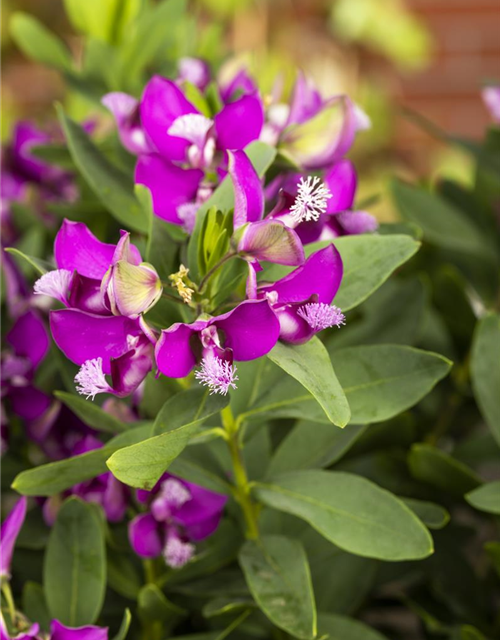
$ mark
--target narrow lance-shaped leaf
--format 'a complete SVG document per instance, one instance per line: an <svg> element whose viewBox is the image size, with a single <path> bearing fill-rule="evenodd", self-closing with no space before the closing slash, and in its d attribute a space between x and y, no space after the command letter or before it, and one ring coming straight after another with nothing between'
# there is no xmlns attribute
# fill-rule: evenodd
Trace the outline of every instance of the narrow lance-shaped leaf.
<svg viewBox="0 0 500 640"><path fill-rule="evenodd" d="M106 573L104 533L93 506L83 502L76 498L70 498L64 503L59 512L50 536L44 560L44 591L51 616L66 625L74 627L92 624L98 616L103 604L106 585Z"/></svg>
<svg viewBox="0 0 500 640"><path fill-rule="evenodd" d="M286 345L279 342L268 355L270 359L303 385L314 397L323 409L328 419L334 424L342 428L349 422L350 412L347 400L334 372L328 353L319 338L315 337L303 345Z"/></svg>
<svg viewBox="0 0 500 640"><path fill-rule="evenodd" d="M255 541L250 540L245 543L239 554L239 560L252 595L266 616L275 624L297 638L311 640L316 636L316 610L309 568L306 554L300 542L283 536L267 535Z"/></svg>
<svg viewBox="0 0 500 640"><path fill-rule="evenodd" d="M422 523L407 506L392 494L362 477L342 472L303 470L278 476L265 483L256 483L256 496L263 503L276 509L290 513L305 520L321 534L340 548L356 555L394 561L425 558L433 552L432 538Z"/></svg>
<svg viewBox="0 0 500 640"><path fill-rule="evenodd" d="M35 61L62 71L71 70L72 60L69 51L62 41L35 18L28 14L21 12L15 12L11 18L10 23L10 32L15 42L24 54Z"/></svg>
<svg viewBox="0 0 500 640"><path fill-rule="evenodd" d="M173 460L181 453L200 424L208 418L222 410L229 402L229 397L215 395L211 395L203 389L193 389L176 395L167 401L157 417L153 431L160 434L139 443L118 451L108 459L107 466L116 477L123 482L132 486L147 489L151 489L157 482Z"/></svg>

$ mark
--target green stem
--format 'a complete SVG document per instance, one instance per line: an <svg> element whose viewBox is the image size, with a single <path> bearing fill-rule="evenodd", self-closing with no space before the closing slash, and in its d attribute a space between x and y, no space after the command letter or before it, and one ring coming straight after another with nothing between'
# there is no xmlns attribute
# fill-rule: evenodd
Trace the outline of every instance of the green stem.
<svg viewBox="0 0 500 640"><path fill-rule="evenodd" d="M162 298L166 299L173 302L183 305L185 304L184 301L177 297L168 293L164 292L162 294Z"/></svg>
<svg viewBox="0 0 500 640"><path fill-rule="evenodd" d="M3 581L2 583L1 590L5 598L7 605L10 617L13 624L15 623L16 615L15 605L11 590L10 585L8 581Z"/></svg>
<svg viewBox="0 0 500 640"><path fill-rule="evenodd" d="M238 254L235 252L229 252L219 260L219 262L214 265L205 275L200 282L198 289L198 294L203 294L207 284L220 267Z"/></svg>
<svg viewBox="0 0 500 640"><path fill-rule="evenodd" d="M257 505L252 501L250 490L250 486L244 463L241 449L238 438L238 423L234 418L230 405L221 411L223 425L227 434L227 441L233 467L235 485L233 490L235 498L240 505L244 516L246 527L246 536L250 539L257 539L259 535L257 520Z"/></svg>

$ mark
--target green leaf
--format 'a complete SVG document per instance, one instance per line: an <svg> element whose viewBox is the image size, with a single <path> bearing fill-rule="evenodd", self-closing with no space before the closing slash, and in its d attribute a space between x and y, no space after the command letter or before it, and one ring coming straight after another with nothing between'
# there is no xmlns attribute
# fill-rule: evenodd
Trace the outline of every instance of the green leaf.
<svg viewBox="0 0 500 640"><path fill-rule="evenodd" d="M425 238L438 246L449 249L471 253L483 257L487 253L491 253L488 240L472 222L458 209L448 202L437 195L428 192L421 188L414 187L394 179L392 186L392 193L401 214L405 219L418 225L423 229Z"/></svg>
<svg viewBox="0 0 500 640"><path fill-rule="evenodd" d="M26 56L38 62L62 71L71 70L72 62L70 52L62 41L35 18L31 15L21 12L17 12L12 15L10 23L10 32L13 39L17 45Z"/></svg>
<svg viewBox="0 0 500 640"><path fill-rule="evenodd" d="M367 298L385 282L394 271L412 257L419 250L420 244L407 235L395 235L385 236L373 234L337 237L333 243L340 253L344 267L343 276L340 288L334 300L335 305L346 311L355 307ZM265 278L274 281L290 273L293 269L276 265L271 265L265 271ZM320 249L329 245L332 241L319 241L305 246L305 252L307 257Z"/></svg>
<svg viewBox="0 0 500 640"><path fill-rule="evenodd" d="M44 275L47 271L53 269L53 266L45 261L35 257L26 255L23 252L16 248L8 247L4 250L8 253L12 255L16 258L28 264L34 269L36 273L40 275Z"/></svg>
<svg viewBox="0 0 500 640"><path fill-rule="evenodd" d="M128 426L117 418L106 412L97 405L73 394L62 391L55 391L54 395L69 408L86 424L96 430L113 434L119 433L127 430Z"/></svg>
<svg viewBox="0 0 500 640"><path fill-rule="evenodd" d="M350 414L349 405L335 374L328 353L323 345L317 337L313 337L309 342L301 345L288 345L278 342L268 356L271 360L303 385L314 397L323 409L328 419L334 424L342 428L349 422Z"/></svg>
<svg viewBox="0 0 500 640"><path fill-rule="evenodd" d="M140 617L147 623L154 621L164 623L170 622L173 616L183 615L185 610L170 602L159 588L154 584L148 584L143 586L138 596L138 612Z"/></svg>
<svg viewBox="0 0 500 640"><path fill-rule="evenodd" d="M471 379L475 396L482 414L498 444L500 444L500 315L492 314L484 317L479 321L474 332L472 347L471 364Z"/></svg>
<svg viewBox="0 0 500 640"><path fill-rule="evenodd" d="M418 480L431 485L439 489L460 497L478 486L481 482L480 478L466 465L443 451L427 444L414 444L408 456L408 463L412 476Z"/></svg>
<svg viewBox="0 0 500 640"><path fill-rule="evenodd" d="M50 626L50 618L43 589L41 585L33 582L27 582L23 588L22 601L22 610L29 620L35 621L40 624L43 631L48 631Z"/></svg>
<svg viewBox="0 0 500 640"><path fill-rule="evenodd" d="M294 470L327 467L331 465L342 457L366 430L366 425L349 425L343 430L332 429L331 425L303 420L298 422L289 432L281 442L274 454L267 473L275 475Z"/></svg>
<svg viewBox="0 0 500 640"><path fill-rule="evenodd" d="M133 428L113 438L103 447L77 456L39 466L22 472L17 476L12 484L13 488L22 495L33 496L51 496L80 483L107 472L106 461L112 453L123 447L142 440L151 434L151 425L147 424Z"/></svg>
<svg viewBox="0 0 500 640"><path fill-rule="evenodd" d="M332 614L321 613L318 617L318 630L319 634L327 634L328 640L387 640L386 636L383 635L359 621L343 616Z"/></svg>
<svg viewBox="0 0 500 640"><path fill-rule="evenodd" d="M74 627L92 624L98 616L103 605L106 585L106 571L104 533L93 506L76 498L69 498L62 506L51 532L44 560L44 591L51 616L66 625Z"/></svg>
<svg viewBox="0 0 500 640"><path fill-rule="evenodd" d="M239 560L252 595L266 616L276 625L298 638L312 640L316 635L316 611L310 573L306 555L299 541L282 536L264 536L257 541L249 540L243 546L239 555Z"/></svg>
<svg viewBox="0 0 500 640"><path fill-rule="evenodd" d="M167 401L157 417L153 431L160 434L114 453L107 461L107 466L119 480L131 486L147 489L151 489L166 470L172 461L182 452L200 424L208 418L222 410L229 402L229 398L217 395L210 395L205 389L193 389L176 395Z"/></svg>
<svg viewBox="0 0 500 640"><path fill-rule="evenodd" d="M500 516L500 481L493 481L483 485L466 494L465 497L468 503L477 509Z"/></svg>
<svg viewBox="0 0 500 640"><path fill-rule="evenodd" d="M209 210L213 207L224 212L230 210L234 205L234 195L232 181L228 175L210 197L199 209L197 213L195 227L191 236L188 248L188 260L190 268L190 275L196 281L200 275L198 262L199 250L199 245L205 216ZM276 150L272 147L259 141L254 141L244 149L257 172L259 176L263 176L273 161L276 155Z"/></svg>
<svg viewBox="0 0 500 640"><path fill-rule="evenodd" d="M130 556L119 552L110 546L107 550L107 576L108 586L118 594L131 600L136 600L139 593L142 587L142 579L137 567Z"/></svg>
<svg viewBox="0 0 500 640"><path fill-rule="evenodd" d="M449 372L452 362L440 355L401 345L369 345L371 346L349 347L334 352L334 358L337 374L350 406L354 423L371 423L386 420L411 407L423 398Z"/></svg>
<svg viewBox="0 0 500 640"><path fill-rule="evenodd" d="M431 502L409 498L400 498L419 518L429 529L441 529L449 522L450 518L448 511L439 505Z"/></svg>
<svg viewBox="0 0 500 640"><path fill-rule="evenodd" d="M356 555L394 561L425 558L433 552L432 538L426 528L407 506L392 494L363 477L341 472L303 470L278 476L267 483L256 483L256 497L268 506L294 515L305 520L322 535L342 549Z"/></svg>
<svg viewBox="0 0 500 640"><path fill-rule="evenodd" d="M129 609L125 609L121 625L119 630L112 640L124 640L127 636L130 625L132 618L131 614Z"/></svg>
<svg viewBox="0 0 500 640"><path fill-rule="evenodd" d="M65 9L69 19L74 28L89 36L112 43L118 41L124 30L135 17L141 6L140 0L64 0Z"/></svg>
<svg viewBox="0 0 500 640"><path fill-rule="evenodd" d="M144 233L148 233L148 221L146 216L133 192L133 179L109 162L79 125L65 115L63 108L58 104L57 112L74 162L90 187L108 211L125 227Z"/></svg>

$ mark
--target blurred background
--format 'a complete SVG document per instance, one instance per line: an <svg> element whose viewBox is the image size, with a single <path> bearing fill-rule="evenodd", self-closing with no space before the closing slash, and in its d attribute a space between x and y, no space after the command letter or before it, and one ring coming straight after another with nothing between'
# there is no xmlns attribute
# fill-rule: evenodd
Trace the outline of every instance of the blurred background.
<svg viewBox="0 0 500 640"><path fill-rule="evenodd" d="M360 197L383 191L384 181L393 173L413 177L445 175L469 181L471 175L468 158L459 151L441 144L417 125L408 110L417 112L449 133L479 139L490 119L480 97L482 85L500 81L500 0L191 0L191 13L199 26L200 49L209 49L217 62L229 55L250 65L265 93L271 91L276 77L281 77L286 91L290 89L297 65L312 76L325 96L346 91L372 118L373 128L359 137L354 154L362 176ZM8 33L9 15L17 10L28 11L62 37L78 59L81 40L66 20L62 0L4 0L2 4L2 85L3 105L2 140L6 140L13 119L31 118L43 122L53 117L53 101L63 99L64 85L58 73L28 61L15 47ZM382 198L373 210L381 220L392 218L390 205Z"/></svg>

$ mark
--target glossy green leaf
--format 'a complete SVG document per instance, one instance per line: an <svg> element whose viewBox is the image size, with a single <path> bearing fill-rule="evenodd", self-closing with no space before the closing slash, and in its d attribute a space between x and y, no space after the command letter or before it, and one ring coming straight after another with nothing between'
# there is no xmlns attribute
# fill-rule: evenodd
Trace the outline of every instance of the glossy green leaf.
<svg viewBox="0 0 500 640"><path fill-rule="evenodd" d="M140 441L148 437L151 432L151 425L137 426L113 438L103 447L77 456L46 464L21 472L15 479L12 486L20 494L30 496L51 496L80 483L107 472L106 461L110 455L119 449Z"/></svg>
<svg viewBox="0 0 500 640"><path fill-rule="evenodd" d="M26 13L21 12L17 12L12 15L10 22L10 32L13 39L17 45L25 55L35 61L62 71L66 71L72 67L72 60L69 50L61 40L34 17Z"/></svg>
<svg viewBox="0 0 500 640"><path fill-rule="evenodd" d="M441 247L449 249L467 252L484 257L485 253L491 252L487 238L480 231L461 211L442 198L425 190L394 180L392 184L392 193L399 210L405 219L418 225L423 229L425 239Z"/></svg>
<svg viewBox="0 0 500 640"><path fill-rule="evenodd" d="M217 395L210 395L205 389L193 389L176 395L167 401L157 417L153 432L159 434L142 442L122 449L113 454L107 461L107 466L119 480L131 486L147 489L151 489L172 462L184 449L200 424L208 418L222 410L229 402L229 397Z"/></svg>
<svg viewBox="0 0 500 640"><path fill-rule="evenodd" d="M475 396L482 414L498 444L500 445L500 321L499 314L490 314L481 319L476 326L473 339L471 362L471 379Z"/></svg>
<svg viewBox="0 0 500 640"><path fill-rule="evenodd" d="M54 395L77 415L85 424L99 431L115 434L128 430L127 425L112 415L106 412L97 405L85 399L70 393L61 391L55 391Z"/></svg>
<svg viewBox="0 0 500 640"><path fill-rule="evenodd" d="M49 539L44 561L44 591L51 616L66 625L74 627L92 624L98 616L103 605L106 585L106 570L104 533L93 506L76 498L68 498L60 509Z"/></svg>
<svg viewBox="0 0 500 640"><path fill-rule="evenodd" d="M133 180L107 159L78 124L65 115L64 111L60 105L57 108L59 118L74 162L90 187L108 211L122 224L127 228L144 233L148 233L148 219L133 192Z"/></svg>
<svg viewBox="0 0 500 640"><path fill-rule="evenodd" d="M371 423L386 420L400 413L420 401L449 371L452 363L440 355L401 345L368 345L370 346L350 347L335 351L333 358L338 377L349 403L353 423Z"/></svg>
<svg viewBox="0 0 500 640"><path fill-rule="evenodd" d="M289 345L278 342L268 356L271 360L299 382L311 393L323 409L328 419L334 424L342 428L349 422L350 414L349 405L335 374L328 353L323 345L317 337L313 337L309 342L301 345Z"/></svg>
<svg viewBox="0 0 500 640"><path fill-rule="evenodd" d="M477 509L500 516L500 481L494 481L485 484L466 494L465 497L468 503Z"/></svg>
<svg viewBox="0 0 500 640"><path fill-rule="evenodd" d="M480 478L465 464L455 459L449 454L431 445L425 444L414 444L408 456L408 463L412 476L416 479L459 497L476 488L481 482Z"/></svg>
<svg viewBox="0 0 500 640"><path fill-rule="evenodd" d="M410 498L400 498L419 518L429 529L441 529L449 522L450 516L447 510L438 504L426 501Z"/></svg>
<svg viewBox="0 0 500 640"><path fill-rule="evenodd" d="M234 204L234 195L232 181L228 175L225 180L220 184L211 196L199 209L197 213L196 222L188 247L188 258L191 276L196 280L199 276L199 267L198 262L200 238L206 213L213 207L224 212L232 208ZM276 155L276 150L272 147L259 141L254 141L244 149L258 174L262 177L272 163Z"/></svg>
<svg viewBox="0 0 500 640"><path fill-rule="evenodd" d="M307 557L301 544L296 540L281 536L263 536L256 541L250 540L243 545L239 555L239 560L252 595L264 613L274 624L297 638L312 640L316 635L316 610Z"/></svg>
<svg viewBox="0 0 500 640"><path fill-rule="evenodd" d="M349 425L341 431L333 428L328 424L303 420L298 422L281 442L273 456L268 473L274 475L295 470L328 467L342 457L366 430L366 425Z"/></svg>
<svg viewBox="0 0 500 640"><path fill-rule="evenodd" d="M389 492L360 476L339 472L312 470L302 470L278 476L265 483L256 483L256 497L268 506L294 515L305 520L321 534L340 548L353 554L385 560L404 560L425 558L433 552L432 538L421 522L405 504Z"/></svg>
<svg viewBox="0 0 500 640"><path fill-rule="evenodd" d="M357 620L340 615L321 613L318 617L318 630L319 634L326 634L327 640L388 640L385 636L367 625Z"/></svg>

